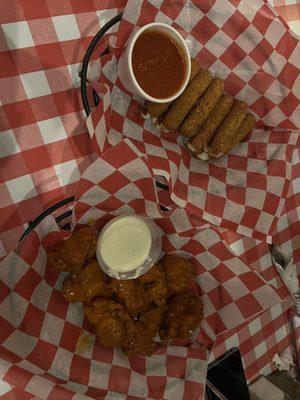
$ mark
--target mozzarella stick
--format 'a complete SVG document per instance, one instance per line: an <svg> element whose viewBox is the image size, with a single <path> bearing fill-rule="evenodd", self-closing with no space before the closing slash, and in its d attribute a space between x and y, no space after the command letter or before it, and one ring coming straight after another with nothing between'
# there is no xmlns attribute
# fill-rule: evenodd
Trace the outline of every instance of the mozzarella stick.
<svg viewBox="0 0 300 400"><path fill-rule="evenodd" d="M251 133L255 125L256 121L254 115L251 113L247 113L245 117L240 126L235 133L230 139L223 148L223 154L224 154L228 153L231 149L239 143L250 133Z"/></svg>
<svg viewBox="0 0 300 400"><path fill-rule="evenodd" d="M215 135L212 140L211 144L208 149L208 156L218 158L224 154L226 149L228 150L229 143L233 142L237 134L238 129L243 121L246 115L248 106L246 102L235 100L230 111L218 129Z"/></svg>
<svg viewBox="0 0 300 400"><path fill-rule="evenodd" d="M195 103L204 92L210 83L212 79L210 72L207 70L203 70L201 69L194 79L191 81L183 93L179 98L175 100L167 111L163 119L162 123L164 127L169 130L177 130L186 116L189 112Z"/></svg>
<svg viewBox="0 0 300 400"><path fill-rule="evenodd" d="M187 145L187 148L194 154L199 154L203 152L204 148L204 144L209 143L211 139L222 122L230 110L232 106L233 100L233 96L229 94L225 93L221 96L218 102L214 108L210 113L202 126L196 135L191 139Z"/></svg>
<svg viewBox="0 0 300 400"><path fill-rule="evenodd" d="M200 98L186 118L180 128L180 132L183 136L191 138L191 137L195 136L197 132L215 106L218 102L223 92L224 86L224 81L218 78L214 78L209 85L204 93Z"/></svg>
<svg viewBox="0 0 300 400"><path fill-rule="evenodd" d="M151 114L149 115L154 118L159 118L168 108L172 102L164 103L158 103L147 101L145 104L145 109L147 114ZM191 62L191 71L189 81L190 82L193 80L199 71L200 70L200 66L198 60L192 57Z"/></svg>

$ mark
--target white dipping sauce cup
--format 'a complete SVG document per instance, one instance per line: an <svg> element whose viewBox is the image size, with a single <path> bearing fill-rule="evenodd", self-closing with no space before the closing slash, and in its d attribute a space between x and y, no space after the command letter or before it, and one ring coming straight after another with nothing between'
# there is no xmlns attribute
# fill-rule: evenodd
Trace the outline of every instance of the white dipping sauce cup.
<svg viewBox="0 0 300 400"><path fill-rule="evenodd" d="M161 253L162 245L161 233L157 225L149 218L145 216L137 214L124 214L111 220L104 226L98 239L96 254L98 262L103 271L110 276L116 279L134 279L146 273L157 261Z"/></svg>
<svg viewBox="0 0 300 400"><path fill-rule="evenodd" d="M188 83L191 69L191 63L189 51L183 38L176 29L166 24L157 22L148 24L139 29L128 39L128 43L119 60L118 67L118 74L121 81L127 90L134 94L140 95L146 100L158 103L165 103L173 101L182 94ZM155 98L147 94L138 83L133 73L132 60L132 54L135 43L138 37L146 30L152 28L167 33L178 45L182 50L186 63L185 77L182 84L178 90L173 96L166 98Z"/></svg>

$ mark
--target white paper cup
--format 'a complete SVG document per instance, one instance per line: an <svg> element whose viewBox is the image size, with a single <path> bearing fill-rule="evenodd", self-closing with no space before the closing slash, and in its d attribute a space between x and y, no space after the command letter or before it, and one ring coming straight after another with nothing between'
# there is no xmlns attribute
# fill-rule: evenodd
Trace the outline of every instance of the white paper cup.
<svg viewBox="0 0 300 400"><path fill-rule="evenodd" d="M151 219L146 216L137 214L125 214L120 216L116 217L111 220L104 226L98 239L96 254L97 259L100 266L105 273L113 278L122 280L135 279L144 274L157 262L162 250L162 239L161 232L157 225ZM138 260L138 264L133 267L135 269L121 270L112 265L105 256L105 252L102 253L103 250L102 243L109 241L109 233L111 241L111 231L116 231L123 233L127 230L123 227L117 224L123 221L132 226L136 226L136 223L139 222L146 227L150 234L149 241L149 250L142 260ZM138 249L130 236L126 235L127 239L129 240L127 248L131 249L135 254L139 253ZM119 252L123 261L128 263L128 257ZM115 241L112 244L120 248L120 243ZM110 253L112 248L109 248Z"/></svg>
<svg viewBox="0 0 300 400"><path fill-rule="evenodd" d="M188 83L190 75L191 65L189 50L183 38L175 28L163 23L151 23L140 28L132 34L128 41L128 43L119 60L118 67L118 74L121 81L127 90L134 94L140 95L146 100L158 103L165 103L173 101L182 94ZM136 40L143 32L150 28L155 28L160 31L168 33L178 44L183 51L186 62L186 67L185 78L182 84L178 90L173 96L166 98L155 98L147 94L138 83L133 73L132 60L132 53Z"/></svg>

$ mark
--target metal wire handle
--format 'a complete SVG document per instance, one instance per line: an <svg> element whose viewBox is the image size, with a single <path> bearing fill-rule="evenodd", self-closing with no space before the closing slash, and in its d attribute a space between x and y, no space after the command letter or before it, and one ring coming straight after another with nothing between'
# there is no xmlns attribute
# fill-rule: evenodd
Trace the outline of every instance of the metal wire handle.
<svg viewBox="0 0 300 400"><path fill-rule="evenodd" d="M91 113L91 108L89 104L87 93L87 85L88 81L87 77L88 65L93 52L100 40L109 29L110 29L121 20L123 14L120 13L109 21L100 29L91 42L88 48L84 58L81 71L79 75L81 79L81 92L84 108L87 116ZM99 105L99 97L96 91L93 88L93 95L95 106ZM164 190L168 190L168 186L156 180L156 186ZM168 209L161 205L162 211L168 211Z"/></svg>
<svg viewBox="0 0 300 400"><path fill-rule="evenodd" d="M32 221L28 221L28 226L24 232L19 240L19 242L23 240L25 237L29 235L31 231L37 227L42 220L52 213L65 205L66 205L74 201L75 198L76 197L72 196L67 198L60 201L47 209ZM56 222L59 223L65 219L66 218L72 215L72 210L69 210L64 213L56 218ZM66 225L61 228L64 229L68 230L70 229L69 224Z"/></svg>
<svg viewBox="0 0 300 400"><path fill-rule="evenodd" d="M100 29L91 42L88 48L84 58L81 71L79 75L81 79L81 94L85 111L87 116L90 114L91 110L88 99L87 94L87 85L88 81L87 77L88 65L93 52L100 40L108 30L121 20L122 16L122 13L116 16L109 21ZM93 96L96 107L99 103L99 98L97 92L93 89Z"/></svg>
<svg viewBox="0 0 300 400"><path fill-rule="evenodd" d="M120 21L122 17L122 13L117 15L105 24L98 32L94 37L91 42L88 48L84 57L81 70L79 74L81 81L81 94L84 108L87 116L90 114L91 110L88 99L87 92L87 85L88 81L87 77L88 65L93 52L100 40L104 35L107 31ZM32 230L36 228L41 221L46 217L65 205L71 203L76 199L72 196L60 201L47 209L33 220L28 222L28 226L24 232L19 240L19 242L29 235ZM68 217L72 215L72 210L69 210L64 213L56 218L56 222L59 223ZM96 91L93 89L93 98L96 107L99 103L99 97ZM156 182L156 186L166 190L168 190L168 186L163 184L159 182ZM71 229L68 223L61 228L64 229ZM161 205L162 210L168 211L168 209Z"/></svg>

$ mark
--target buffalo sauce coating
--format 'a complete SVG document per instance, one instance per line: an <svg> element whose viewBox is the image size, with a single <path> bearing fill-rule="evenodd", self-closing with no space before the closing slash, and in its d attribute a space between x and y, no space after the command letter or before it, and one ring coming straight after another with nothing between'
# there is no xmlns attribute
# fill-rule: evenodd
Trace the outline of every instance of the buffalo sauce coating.
<svg viewBox="0 0 300 400"><path fill-rule="evenodd" d="M132 54L132 62L133 72L138 83L143 90L149 95L159 99L168 98L172 96L179 90L183 83L186 72L186 62L183 51L179 45L172 38L169 34L155 29L148 29L139 36L135 43Z"/></svg>

